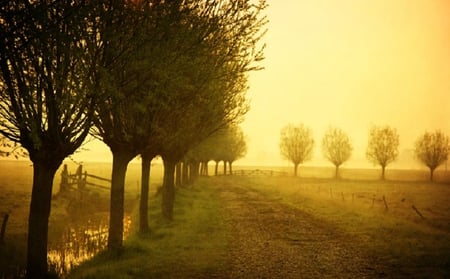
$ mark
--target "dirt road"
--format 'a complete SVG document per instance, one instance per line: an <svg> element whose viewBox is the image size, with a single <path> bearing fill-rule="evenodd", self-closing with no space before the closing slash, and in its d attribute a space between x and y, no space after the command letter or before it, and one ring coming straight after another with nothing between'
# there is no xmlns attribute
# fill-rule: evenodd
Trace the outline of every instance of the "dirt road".
<svg viewBox="0 0 450 279"><path fill-rule="evenodd" d="M371 257L359 248L357 241L353 240L351 236L339 231L331 225L323 222L301 211L282 204L278 201L245 187L230 184L218 186L223 203L225 220L231 229L231 240L229 255L229 269L226 274L222 274L212 277L241 278L411 278L410 274L405 274L391 266L381 264L381 260Z"/></svg>

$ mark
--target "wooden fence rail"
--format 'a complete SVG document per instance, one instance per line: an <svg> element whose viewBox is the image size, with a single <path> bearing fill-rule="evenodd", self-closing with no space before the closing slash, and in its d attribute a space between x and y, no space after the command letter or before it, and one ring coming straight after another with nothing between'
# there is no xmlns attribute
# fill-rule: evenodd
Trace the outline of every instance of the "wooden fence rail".
<svg viewBox="0 0 450 279"><path fill-rule="evenodd" d="M289 173L283 171L265 170L255 169L253 170L235 170L233 171L233 175L242 176L285 176Z"/></svg>
<svg viewBox="0 0 450 279"><path fill-rule="evenodd" d="M82 190L86 188L86 186L90 186L98 188L103 189L109 190L110 188L111 179L106 178L91 174L89 175L87 171L83 171L82 165L79 165L75 174L70 174L67 168L67 165L64 165L63 172L62 170L61 177L60 192L64 192L77 187L78 190ZM102 182L107 182L108 186L100 183Z"/></svg>

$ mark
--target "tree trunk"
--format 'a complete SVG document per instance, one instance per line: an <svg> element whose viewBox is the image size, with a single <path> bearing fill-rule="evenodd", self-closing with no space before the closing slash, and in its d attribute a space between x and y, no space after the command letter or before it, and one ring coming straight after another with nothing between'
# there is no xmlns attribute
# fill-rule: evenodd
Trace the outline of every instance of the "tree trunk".
<svg viewBox="0 0 450 279"><path fill-rule="evenodd" d="M430 168L430 181L433 182L434 176L434 172L435 168Z"/></svg>
<svg viewBox="0 0 450 279"><path fill-rule="evenodd" d="M205 163L201 162L199 164L199 175L202 176L203 176L205 171L204 168L204 164Z"/></svg>
<svg viewBox="0 0 450 279"><path fill-rule="evenodd" d="M179 162L176 164L175 175L175 185L176 187L180 187L182 184L182 180L181 176L182 170L182 164L183 163Z"/></svg>
<svg viewBox="0 0 450 279"><path fill-rule="evenodd" d="M33 162L33 182L31 200L28 224L28 236L27 259L27 267L26 274L27 278L47 278L47 254L48 232L48 222L51 206L52 189L54 176L58 168L61 163L50 164L43 162Z"/></svg>
<svg viewBox="0 0 450 279"><path fill-rule="evenodd" d="M219 161L215 161L215 176L219 175L218 174L218 171Z"/></svg>
<svg viewBox="0 0 450 279"><path fill-rule="evenodd" d="M382 167L381 180L385 180L385 167L387 166L383 165L380 167Z"/></svg>
<svg viewBox="0 0 450 279"><path fill-rule="evenodd" d="M297 177L298 172L298 168L299 164L298 163L294 163L294 176Z"/></svg>
<svg viewBox="0 0 450 279"><path fill-rule="evenodd" d="M203 175L205 176L209 176L208 163L208 161L204 161L203 163L204 167L204 173Z"/></svg>
<svg viewBox="0 0 450 279"><path fill-rule="evenodd" d="M232 163L233 162L229 161L229 174L232 175L233 175L232 167Z"/></svg>
<svg viewBox="0 0 450 279"><path fill-rule="evenodd" d="M189 178L189 166L186 160L184 162L183 160L182 171L182 185L184 185L188 184Z"/></svg>
<svg viewBox="0 0 450 279"><path fill-rule="evenodd" d="M339 165L335 165L335 179L339 179Z"/></svg>
<svg viewBox="0 0 450 279"><path fill-rule="evenodd" d="M162 211L163 217L169 220L173 220L173 209L175 197L174 178L175 165L176 163L168 159L163 158L164 170L164 174L162 192Z"/></svg>
<svg viewBox="0 0 450 279"><path fill-rule="evenodd" d="M113 150L113 155L112 178L110 196L110 217L109 224L108 245L108 249L111 251L120 252L122 247L123 237L124 199L124 189L126 172L128 164L134 156L127 152L123 152L119 151L115 152Z"/></svg>
<svg viewBox="0 0 450 279"><path fill-rule="evenodd" d="M142 158L141 169L141 191L140 196L139 219L139 233L145 233L149 231L148 218L148 201L150 181L151 161L154 157L147 154L141 154Z"/></svg>
<svg viewBox="0 0 450 279"><path fill-rule="evenodd" d="M193 183L198 177L199 173L200 162L194 161L195 162L191 162L190 167L190 178L189 183Z"/></svg>

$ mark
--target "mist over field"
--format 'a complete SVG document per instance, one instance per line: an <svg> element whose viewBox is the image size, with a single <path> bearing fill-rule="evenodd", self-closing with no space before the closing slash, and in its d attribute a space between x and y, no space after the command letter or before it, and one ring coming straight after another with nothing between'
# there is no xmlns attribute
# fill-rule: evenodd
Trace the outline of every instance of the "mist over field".
<svg viewBox="0 0 450 279"><path fill-rule="evenodd" d="M450 278L450 16L449 0L421 1L288 0L160 1L5 1L0 6L0 279L25 278L220 278Z"/></svg>

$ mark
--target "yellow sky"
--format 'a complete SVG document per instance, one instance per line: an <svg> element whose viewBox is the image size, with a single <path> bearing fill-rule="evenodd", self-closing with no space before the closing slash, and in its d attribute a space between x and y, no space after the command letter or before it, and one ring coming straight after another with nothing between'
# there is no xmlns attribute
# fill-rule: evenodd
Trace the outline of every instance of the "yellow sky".
<svg viewBox="0 0 450 279"><path fill-rule="evenodd" d="M400 150L412 148L417 137L426 130L442 129L450 136L450 0L268 0L268 32L264 40L267 44L264 64L265 70L251 74L248 96L251 100L251 109L242 125L247 136L249 148L247 157L235 163L256 164L289 164L280 158L278 145L280 129L286 124L302 122L313 129L316 145L313 161L309 164L321 163L322 157L319 146L324 131L330 124L346 130L353 142L355 150L349 165L357 165L365 161L364 155L369 127L373 124L380 125L388 124L398 129L400 136ZM110 160L109 149L103 146L90 144L87 151L77 154L73 157L81 160L88 159Z"/></svg>
<svg viewBox="0 0 450 279"><path fill-rule="evenodd" d="M450 0L379 0L373 1L331 0L300 1L296 0L272 1L268 10L269 23L268 28L265 70L252 75L249 96L252 101L252 109L247 116L243 126L249 136L250 146L246 161L274 160L281 163L278 149L279 131L284 124L302 122L313 129L317 147L319 146L323 132L330 124L346 130L355 145L353 160L364 159L368 130L372 124L381 125L388 124L398 129L401 143L400 149L412 148L416 137L426 130L442 129L450 135ZM322 158L320 149L316 148L314 157L317 162Z"/></svg>

